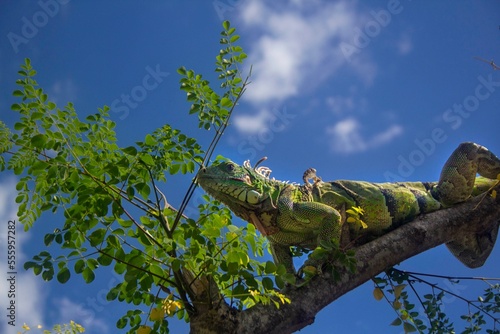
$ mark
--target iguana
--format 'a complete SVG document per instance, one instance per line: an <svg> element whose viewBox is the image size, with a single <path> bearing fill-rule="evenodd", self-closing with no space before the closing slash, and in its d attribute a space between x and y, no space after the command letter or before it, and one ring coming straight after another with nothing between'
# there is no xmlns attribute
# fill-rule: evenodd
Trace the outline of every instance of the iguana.
<svg viewBox="0 0 500 334"><path fill-rule="evenodd" d="M414 219L417 215L445 208L487 191L498 182L500 171L500 159L484 147L474 143L466 142L461 144L452 154L445 164L438 182L413 182L381 183L341 180L330 182L323 182L312 168L305 172L303 177L304 185L278 181L269 177L271 170L265 167L258 167L259 162L252 168L247 160L241 167L230 160L201 169L197 178L200 186L209 194L229 207L232 212L241 218L253 224L270 242L271 251L275 262L284 265L289 272L295 272L291 255L290 246L297 246L312 250L323 240L335 239L344 245L360 240L370 240ZM483 265L493 248L498 230L498 225L486 234L467 236L447 243L448 248L462 262L467 266L473 268ZM362 214L356 219L349 219L349 214L353 208Z"/></svg>

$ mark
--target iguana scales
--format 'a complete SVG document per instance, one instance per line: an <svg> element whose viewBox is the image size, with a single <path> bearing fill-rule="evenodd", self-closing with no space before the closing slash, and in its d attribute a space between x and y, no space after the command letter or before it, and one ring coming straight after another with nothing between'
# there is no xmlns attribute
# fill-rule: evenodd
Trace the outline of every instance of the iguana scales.
<svg viewBox="0 0 500 334"><path fill-rule="evenodd" d="M270 168L251 166L247 160L242 166L228 161L202 169L198 175L198 182L205 191L228 206L233 213L256 226L261 233L268 238L275 263L284 264L289 272L294 272L290 246L297 246L313 250L321 241L335 238L342 244L347 244L360 239L369 240L381 235L405 223L412 221L417 215L430 212L462 202L473 196L483 193L494 185L500 172L500 159L483 146L470 142L460 144L444 165L438 182L416 182L378 183L341 180L330 182L323 182L312 168L304 173L302 185L278 181L270 178ZM489 255L495 243L498 225L487 234L467 236L447 243L448 248L461 262L472 268L481 266ZM362 216L354 223L346 223L351 208L361 208Z"/></svg>

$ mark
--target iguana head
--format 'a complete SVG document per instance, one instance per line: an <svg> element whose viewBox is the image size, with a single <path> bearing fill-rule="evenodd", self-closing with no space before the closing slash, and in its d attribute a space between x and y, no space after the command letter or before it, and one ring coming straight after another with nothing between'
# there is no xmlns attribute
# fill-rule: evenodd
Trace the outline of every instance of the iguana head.
<svg viewBox="0 0 500 334"><path fill-rule="evenodd" d="M252 168L247 160L242 166L230 161L226 161L201 170L197 179L201 187L211 196L229 206L236 205L249 209L259 208L269 199L276 199L280 182L275 180L270 180L268 177L271 171L267 167Z"/></svg>
<svg viewBox="0 0 500 334"><path fill-rule="evenodd" d="M226 161L219 164L213 165L200 171L197 177L199 185L209 194L229 207L234 214L254 224L261 230L258 225L269 226L271 217L277 213L276 203L282 188L286 184L275 180L269 179L270 169L263 167L251 167L249 162L247 161L241 166L231 161Z"/></svg>

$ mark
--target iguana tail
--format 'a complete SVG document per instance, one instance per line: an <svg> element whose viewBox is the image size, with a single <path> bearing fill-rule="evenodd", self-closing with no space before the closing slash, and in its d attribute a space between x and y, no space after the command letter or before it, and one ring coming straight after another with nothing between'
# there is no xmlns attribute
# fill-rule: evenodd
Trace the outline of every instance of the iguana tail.
<svg viewBox="0 0 500 334"><path fill-rule="evenodd" d="M433 196L446 206L455 204L466 200L472 195L488 190L500 174L500 159L483 146L468 142L469 143L462 143L452 154L444 166L438 184L433 190ZM484 231L463 235L456 239L446 244L448 248L462 263L471 268L476 268L482 266L490 254L494 246L497 237L500 221ZM483 177L476 178L477 173Z"/></svg>

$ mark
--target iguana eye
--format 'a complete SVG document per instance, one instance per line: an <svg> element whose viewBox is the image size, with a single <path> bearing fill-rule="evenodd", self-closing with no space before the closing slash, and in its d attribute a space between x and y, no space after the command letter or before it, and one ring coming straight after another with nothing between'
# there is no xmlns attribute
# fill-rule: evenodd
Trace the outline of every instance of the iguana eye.
<svg viewBox="0 0 500 334"><path fill-rule="evenodd" d="M234 164L230 163L227 165L227 170L230 172L234 171L235 167Z"/></svg>

